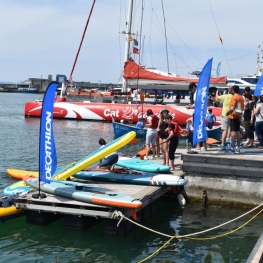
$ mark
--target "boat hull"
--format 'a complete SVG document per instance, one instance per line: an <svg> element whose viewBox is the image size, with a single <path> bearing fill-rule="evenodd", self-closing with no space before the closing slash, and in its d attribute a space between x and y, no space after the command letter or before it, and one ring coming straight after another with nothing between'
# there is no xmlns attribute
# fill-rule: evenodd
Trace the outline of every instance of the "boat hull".
<svg viewBox="0 0 263 263"><path fill-rule="evenodd" d="M128 125L114 122L112 123L113 127L114 135L117 137L122 136L127 133L131 131L134 131L136 133L136 137L139 138L145 138L147 130L145 129L141 129Z"/></svg>
<svg viewBox="0 0 263 263"><path fill-rule="evenodd" d="M147 117L146 113L147 109L152 109L153 113L159 117L161 109L163 108L163 105L144 105L140 104L135 112L135 105L131 104L123 104L101 103L79 102L56 102L54 106L54 118L67 119L89 120L106 121L112 121L112 115L118 122L122 120L125 122L134 123L138 122L138 118L145 118ZM192 117L193 113L193 109L188 109L184 106L178 106L164 105L170 112L174 119L177 120L180 125L185 125L188 118ZM24 110L24 115L27 117L41 117L42 102L26 102ZM213 112L219 122L215 123L215 125L220 124L221 117L222 113L222 108L213 108ZM138 111L138 114L134 114Z"/></svg>

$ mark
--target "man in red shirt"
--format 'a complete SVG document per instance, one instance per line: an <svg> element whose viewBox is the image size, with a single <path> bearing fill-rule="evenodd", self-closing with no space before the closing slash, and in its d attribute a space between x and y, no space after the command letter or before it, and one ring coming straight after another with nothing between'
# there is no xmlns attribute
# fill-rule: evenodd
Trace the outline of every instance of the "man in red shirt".
<svg viewBox="0 0 263 263"><path fill-rule="evenodd" d="M243 97L239 94L239 86L235 85L233 86L232 87L232 91L233 95L231 99L229 111L226 114L230 119L231 142L231 147L230 152L231 154L240 153L240 143L241 139L240 128L240 118L242 117L242 113L244 109L244 101ZM235 141L237 141L237 145L235 149Z"/></svg>

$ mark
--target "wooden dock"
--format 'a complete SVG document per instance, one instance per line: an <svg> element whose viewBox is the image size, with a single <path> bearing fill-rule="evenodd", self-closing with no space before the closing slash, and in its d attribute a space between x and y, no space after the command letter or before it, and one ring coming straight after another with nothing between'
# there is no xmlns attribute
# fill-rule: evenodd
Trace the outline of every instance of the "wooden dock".
<svg viewBox="0 0 263 263"><path fill-rule="evenodd" d="M115 207L110 207L91 204L48 194L46 194L47 198L39 199L33 198L32 194L37 192L33 191L16 199L16 207L25 209L27 223L39 225L47 225L58 219L64 218L64 224L65 228L80 230L84 230L101 221L102 219L105 220L105 232L114 235L127 235L135 226L128 221L122 221L118 228L117 225L119 219L115 217L115 211L121 211L126 217L131 218L135 214L130 209L126 209ZM91 183L110 190L123 193L141 201L143 204L143 208L136 210L137 222L141 223L153 216L156 212L156 200L171 190L169 186L151 186L129 185L95 182L89 181L85 183ZM75 180L73 181L83 182L83 180Z"/></svg>

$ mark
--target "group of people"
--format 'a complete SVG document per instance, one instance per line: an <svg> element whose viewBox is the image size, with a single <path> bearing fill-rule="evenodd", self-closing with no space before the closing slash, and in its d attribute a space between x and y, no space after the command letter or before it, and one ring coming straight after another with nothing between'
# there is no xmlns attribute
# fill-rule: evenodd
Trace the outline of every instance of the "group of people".
<svg viewBox="0 0 263 263"><path fill-rule="evenodd" d="M160 147L160 151L162 152L163 164L171 167L171 171L175 171L175 166L174 162L175 156L175 152L178 145L178 139L180 132L179 126L177 122L173 121L173 116L169 114L169 112L166 108L162 108L160 112L160 119L155 115L151 109L148 109L146 113L147 115L147 120L145 126L147 130L146 137L146 145L149 149L151 146L153 155L152 160L159 156L158 150L159 151L158 147ZM145 159L149 159L149 152L145 155Z"/></svg>
<svg viewBox="0 0 263 263"><path fill-rule="evenodd" d="M246 147L253 147L255 136L256 136L259 142L258 149L263 149L263 94L260 97L252 96L250 87L246 87L243 95L240 95L240 90L238 85L231 86L228 91L224 91L224 95L220 95L217 89L214 100L217 102L222 104L221 127L222 131L221 150L226 152L225 146L227 138L231 139L231 144L230 153L240 153L241 132L241 127L245 127L245 131L248 139L244 145ZM191 101L191 105L186 105L186 109L195 108L196 92L197 87L195 83L189 83L189 90L192 94ZM209 109L207 114L208 128L212 128L213 123L216 119L211 109ZM193 122L193 117L187 120L188 124ZM196 146L199 151L200 149L200 143Z"/></svg>
<svg viewBox="0 0 263 263"><path fill-rule="evenodd" d="M160 151L162 152L163 164L171 167L170 170L173 171L175 170L175 166L174 162L175 158L175 152L178 145L178 138L180 134L180 129L178 123L175 121L173 121L173 117L165 107L160 112L160 119L155 115L151 109L148 109L146 113L147 114L146 123L141 117L136 124L137 128L147 128L146 139L146 146L148 149L152 148L152 158L153 160L160 156ZM114 152L102 159L101 159L98 165L97 169L110 169L114 164L118 162L118 153ZM102 138L100 138L99 141L100 146L103 147L106 145L106 141ZM148 150L144 159L149 160L149 151Z"/></svg>
<svg viewBox="0 0 263 263"><path fill-rule="evenodd" d="M244 126L247 138L247 140L243 146L246 147L254 147L254 141L256 136L259 143L258 149L263 149L263 94L259 97L252 95L250 87L246 87L243 94L241 96L240 93L239 86L235 85L230 88L228 93L220 96L216 96L216 99L223 102L221 125L223 131L221 149L225 151L225 143L227 138L230 130L231 145L230 153L240 153L240 146L241 136L240 129Z"/></svg>

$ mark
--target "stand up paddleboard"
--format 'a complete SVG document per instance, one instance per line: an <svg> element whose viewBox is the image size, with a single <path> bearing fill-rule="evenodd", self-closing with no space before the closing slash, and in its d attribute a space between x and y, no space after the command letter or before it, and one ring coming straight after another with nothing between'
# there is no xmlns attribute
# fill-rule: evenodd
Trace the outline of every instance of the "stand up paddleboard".
<svg viewBox="0 0 263 263"><path fill-rule="evenodd" d="M24 215L24 209L18 209L14 206L15 196L7 197L6 198L5 196L0 198L0 206L1 204L0 211L0 222L4 222L11 219L15 219L16 218Z"/></svg>
<svg viewBox="0 0 263 263"><path fill-rule="evenodd" d="M39 176L39 172L37 171L30 171L18 169L11 168L7 168L6 171L6 172L9 176L13 178L22 180L24 176L37 177ZM55 174L59 173L65 170L66 169L68 169L68 167L75 164L75 162L72 162L72 163L65 165L62 166L57 168Z"/></svg>
<svg viewBox="0 0 263 263"><path fill-rule="evenodd" d="M82 170L96 162L115 151L116 151L127 144L133 139L135 138L136 134L136 133L132 131L120 137L105 145L104 147L100 148L86 157L72 165L66 170L54 175L53 178L57 180L65 180L76 173Z"/></svg>
<svg viewBox="0 0 263 263"><path fill-rule="evenodd" d="M23 180L18 181L10 185L4 189L3 194L5 196L12 196L17 194L28 193L32 188L26 184Z"/></svg>
<svg viewBox="0 0 263 263"><path fill-rule="evenodd" d="M55 180L50 182L50 184L42 182L40 182L40 190L43 192L68 198L83 202L89 203L106 206L110 206L123 208L136 209L140 208L144 205L139 200L121 193L112 191L111 190L93 185L74 182L68 181L57 181ZM38 178L23 177L23 180L30 186L36 189L39 189L39 183Z"/></svg>
<svg viewBox="0 0 263 263"><path fill-rule="evenodd" d="M125 184L145 185L152 186L180 186L188 184L188 179L183 176L170 175L166 174L161 174L145 173L139 172L123 169L117 169L115 170L105 171L97 170L81 171L75 174L74 177L80 179L84 179L96 181L111 182Z"/></svg>
<svg viewBox="0 0 263 263"><path fill-rule="evenodd" d="M170 172L170 167L165 165L160 164L152 161L136 159L134 158L122 157L121 156L116 164L117 165L123 167L127 169L131 169L145 172L152 173L166 173Z"/></svg>

